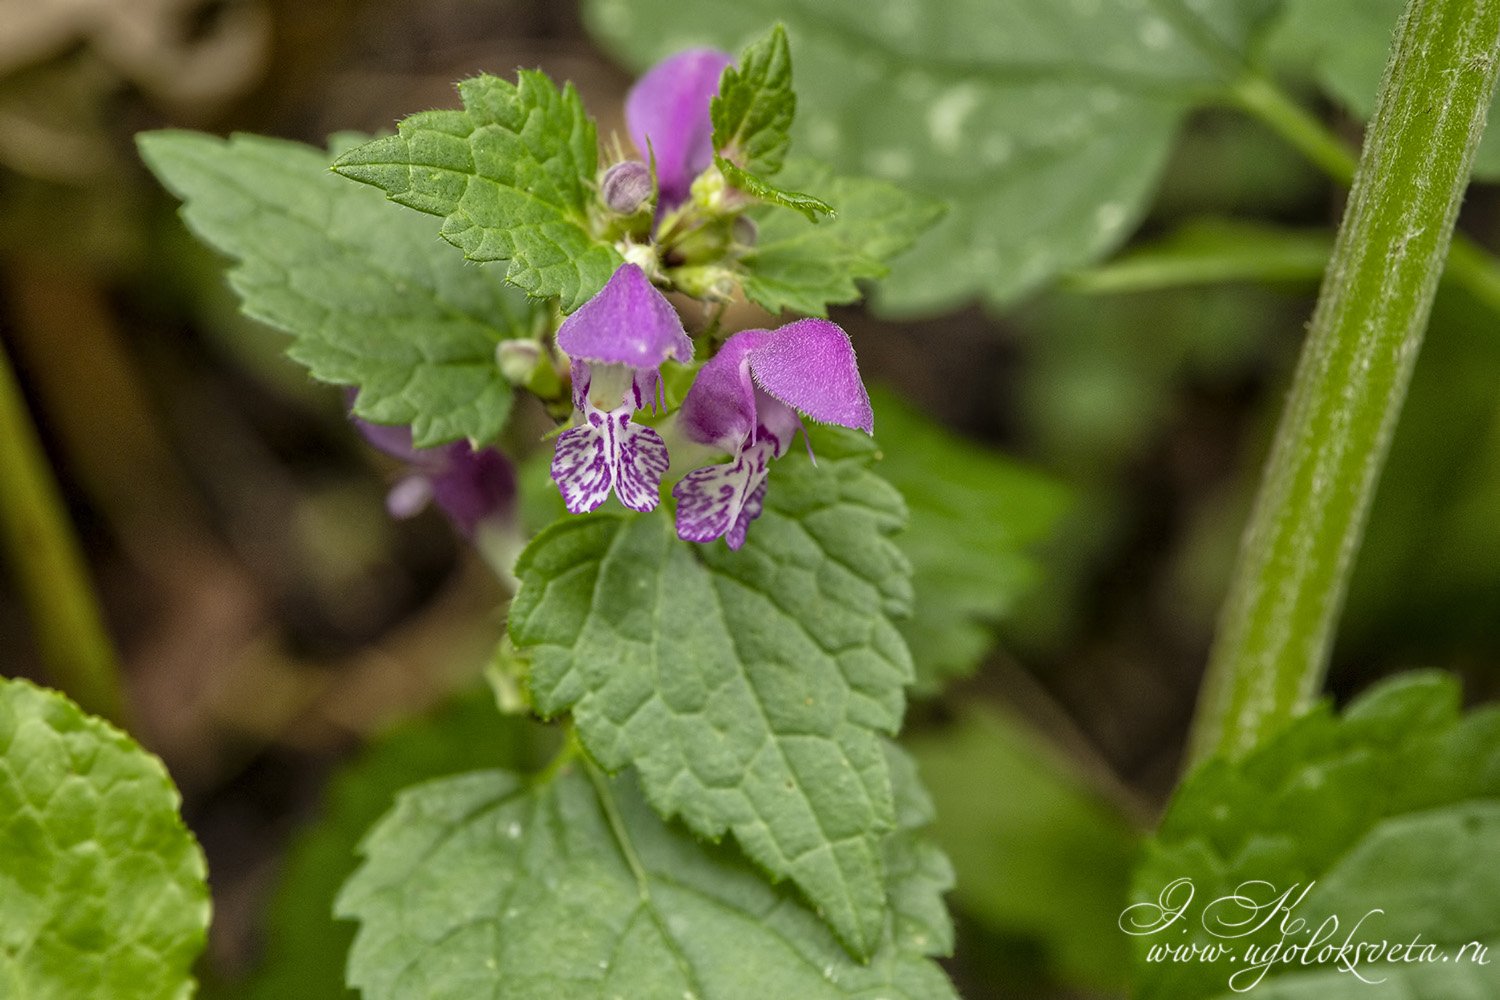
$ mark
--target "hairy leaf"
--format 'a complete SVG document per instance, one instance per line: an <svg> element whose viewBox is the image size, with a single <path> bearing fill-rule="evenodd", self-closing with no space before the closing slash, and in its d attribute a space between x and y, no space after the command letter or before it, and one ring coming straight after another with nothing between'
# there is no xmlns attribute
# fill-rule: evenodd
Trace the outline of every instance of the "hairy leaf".
<svg viewBox="0 0 1500 1000"><path fill-rule="evenodd" d="M873 393L882 460L878 471L902 493L909 509L909 526L897 541L913 565L914 612L899 625L912 651L919 690L935 691L948 676L969 673L994 643L994 626L1034 584L1038 570L1030 550L1053 535L1070 499L1061 485L1030 469L957 438L887 391Z"/></svg>
<svg viewBox="0 0 1500 1000"><path fill-rule="evenodd" d="M835 176L828 168L804 160L791 160L778 179L786 183L827 193L837 208L837 216L814 225L785 212L765 207L751 213L759 228L755 245L741 258L743 288L747 297L775 313L787 309L811 315L825 316L827 306L857 302L861 295L855 280L879 278L888 273L887 261L904 251L943 214L943 203L908 193L893 185L872 179Z"/></svg>
<svg viewBox="0 0 1500 1000"><path fill-rule="evenodd" d="M203 855L179 816L180 797L161 763L121 732L82 711L64 697L19 680L0 680L0 996L41 1000L173 1000L191 996L194 984L189 969L204 945L210 909Z"/></svg>
<svg viewBox="0 0 1500 1000"><path fill-rule="evenodd" d="M270 911L263 959L245 994L253 1000L279 1000L300 995L328 1000L356 996L344 986L347 955L356 933L353 922L335 920L332 907L339 888L357 867L356 846L368 829L391 808L398 790L417 782L491 766L524 768L536 765L533 755L548 741L539 724L513 716L499 716L492 693L486 690L466 695L427 717L407 722L378 741L333 779L321 817L292 843Z"/></svg>
<svg viewBox="0 0 1500 1000"><path fill-rule="evenodd" d="M138 139L141 155L165 186L184 200L183 218L200 239L237 261L229 277L248 314L293 335L288 353L320 380L361 388L353 410L374 423L412 425L415 444L425 447L465 437L482 443L496 438L508 414L513 396L494 359L497 342L531 332L533 309L522 296L441 246L421 218L384 203L378 193L344 181L329 172L326 153L300 144L247 135L225 140L198 133L168 131L142 134Z"/></svg>
<svg viewBox="0 0 1500 1000"><path fill-rule="evenodd" d="M758 176L748 173L722 157L716 157L716 163L728 182L737 189L761 201L794 210L804 215L809 222L818 223L820 215L835 215L833 207L815 196L776 186Z"/></svg>
<svg viewBox="0 0 1500 1000"><path fill-rule="evenodd" d="M607 779L587 765L571 764L551 781L535 785L503 771L479 772L409 789L363 844L366 861L339 897L340 912L361 922L350 962L350 981L370 1000L485 996L503 1000L556 996L576 1000L695 997L699 1000L757 1000L761 998L933 1000L956 997L939 967L886 927L868 965L852 960L823 925L792 894L769 885L728 847L701 844L656 816L628 778Z"/></svg>
<svg viewBox="0 0 1500 1000"><path fill-rule="evenodd" d="M1120 244L1141 215L1185 113L1220 98L1243 72L1243 53L1275 5L1274 0L1143 0L1137 3L1062 0L702 0L688 5L661 0L588 0L584 15L596 36L638 67L692 44L732 46L782 20L798 55L798 114L793 134L801 152L827 160L843 173L872 174L953 203L953 209L924 244L923 253L900 260L877 299L889 311L911 313L943 310L979 296L996 305L1011 302L1063 271L1093 262Z"/></svg>
<svg viewBox="0 0 1500 1000"><path fill-rule="evenodd" d="M646 517L604 515L561 521L538 536L516 565L522 585L511 610L511 633L519 649L530 656L534 702L545 715L571 710L585 746L608 769L637 765L646 796L666 817L681 816L697 833L715 838L730 830L751 857L776 878L791 877L855 953L869 955L885 923L886 902L879 844L894 822L891 782L879 735L899 728L912 663L890 616L910 608L909 567L889 537L905 520L896 492L865 468L867 458L826 459L816 467L797 455L780 460L771 477L764 510L742 550L680 542L665 511Z"/></svg>
<svg viewBox="0 0 1500 1000"><path fill-rule="evenodd" d="M715 153L745 171L759 176L772 176L780 170L790 143L790 130L796 111L796 97L792 89L792 71L790 51L784 27L777 23L768 35L746 47L737 64L725 69L718 94L711 101L712 142Z"/></svg>
<svg viewBox="0 0 1500 1000"><path fill-rule="evenodd" d="M398 123L398 133L348 151L334 163L338 174L382 188L393 201L444 219L440 234L475 262L509 260L506 279L536 298L560 297L565 311L572 311L598 291L622 261L616 249L592 236L588 216L598 157L596 130L571 83L559 90L544 73L522 70L516 85L488 74L462 81L458 87L464 109L421 112Z"/></svg>
<svg viewBox="0 0 1500 1000"><path fill-rule="evenodd" d="M1325 704L1236 762L1215 757L1188 778L1177 794L1133 881L1137 908L1125 916L1136 928L1137 985L1144 1000L1184 1000L1231 995L1238 963L1149 961L1151 945L1233 943L1243 953L1247 945L1269 946L1282 938L1283 918L1306 923L1287 937L1288 945L1305 943L1328 918L1338 919L1330 942L1408 942L1416 936L1451 955L1470 941L1500 948L1500 710L1491 707L1461 718L1457 686L1450 676L1418 673L1387 682L1336 717ZM1361 968L1366 979L1386 978L1393 995L1420 997L1490 996L1500 989L1500 964L1453 961L1396 965L1370 961ZM1373 987L1334 967L1334 962L1271 965L1255 996L1349 998L1367 995ZM1310 892L1286 914L1267 905L1265 926L1251 934L1225 924L1247 916L1245 908L1213 902L1238 893L1265 905L1289 891L1293 901L1311 884ZM1181 919L1160 928L1162 891L1178 879L1191 879L1192 897Z"/></svg>

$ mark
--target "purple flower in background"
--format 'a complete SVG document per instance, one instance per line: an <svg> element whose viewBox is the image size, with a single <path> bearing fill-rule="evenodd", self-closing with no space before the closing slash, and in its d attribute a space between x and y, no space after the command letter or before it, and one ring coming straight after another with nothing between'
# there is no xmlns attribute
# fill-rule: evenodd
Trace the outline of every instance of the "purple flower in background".
<svg viewBox="0 0 1500 1000"><path fill-rule="evenodd" d="M770 460L784 454L801 425L799 412L816 421L873 432L873 411L858 372L853 348L846 333L832 321L808 318L772 330L747 330L730 337L718 354L701 369L682 407L678 420L689 438L733 454L732 462L698 469L685 476L672 490L677 502L677 533L685 541L706 542L723 536L731 550L743 546L749 523L761 514Z"/></svg>
<svg viewBox="0 0 1500 1000"><path fill-rule="evenodd" d="M387 498L387 509L394 518L410 518L434 501L461 533L472 539L480 525L491 520L507 520L513 513L517 487L514 467L506 456L494 448L473 449L466 440L431 449L414 449L408 426L382 426L353 417L353 421L370 445L408 465L408 474L392 488Z"/></svg>
<svg viewBox="0 0 1500 1000"><path fill-rule="evenodd" d="M690 49L672 56L655 65L632 88L626 98L625 114L629 134L642 156L654 156L659 190L658 211L668 210L687 199L693 179L713 162L710 101L718 92L721 75L734 59L726 53L710 49Z"/></svg>
<svg viewBox="0 0 1500 1000"><path fill-rule="evenodd" d="M581 513L597 509L613 490L625 506L638 511L650 511L658 505L661 478L670 464L666 446L654 429L630 422L633 412L651 402L653 409L661 392L659 367L668 357L684 363L692 359L692 347L676 311L635 264L623 264L601 291L564 320L557 334L557 345L571 357L574 405L584 420L558 437L551 471L569 512Z"/></svg>

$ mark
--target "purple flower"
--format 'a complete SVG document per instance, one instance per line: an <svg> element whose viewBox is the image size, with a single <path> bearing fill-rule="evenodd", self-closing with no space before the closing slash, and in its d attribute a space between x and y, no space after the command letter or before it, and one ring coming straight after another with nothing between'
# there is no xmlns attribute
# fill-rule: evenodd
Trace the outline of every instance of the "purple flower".
<svg viewBox="0 0 1500 1000"><path fill-rule="evenodd" d="M513 465L505 455L493 448L474 450L466 440L431 449L414 449L409 427L376 425L355 417L352 421L371 445L408 465L408 474L389 491L386 507L393 517L404 519L419 513L430 502L435 502L459 531L471 539L482 524L492 520L507 520L513 513L517 487Z"/></svg>
<svg viewBox="0 0 1500 1000"><path fill-rule="evenodd" d="M770 460L784 454L801 425L799 412L816 421L873 432L873 414L848 335L838 325L823 319L804 319L773 330L747 330L730 337L718 354L701 369L681 409L678 422L689 438L733 454L732 462L698 469L685 476L672 490L677 502L677 533L685 541L707 542L723 536L731 549L741 548L750 522L761 514Z"/></svg>
<svg viewBox="0 0 1500 1000"><path fill-rule="evenodd" d="M734 59L726 53L710 49L685 50L660 62L639 79L627 96L625 110L628 131L641 156L654 156L659 189L658 212L668 210L687 199L693 179L713 162L710 101L718 92L721 75Z"/></svg>
<svg viewBox="0 0 1500 1000"><path fill-rule="evenodd" d="M661 390L659 367L668 357L684 363L692 359L692 346L673 307L635 264L623 264L601 291L561 323L556 344L571 357L574 404L583 421L558 437L551 471L569 511L580 514L598 508L613 490L626 507L649 512L658 504L661 478L670 464L666 446L654 429L630 422L634 412L650 401L654 407Z"/></svg>

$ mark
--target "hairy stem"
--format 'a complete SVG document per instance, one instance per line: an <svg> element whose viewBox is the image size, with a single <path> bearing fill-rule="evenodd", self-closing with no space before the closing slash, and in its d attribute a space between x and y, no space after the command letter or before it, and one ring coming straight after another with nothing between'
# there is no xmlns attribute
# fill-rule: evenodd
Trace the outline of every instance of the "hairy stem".
<svg viewBox="0 0 1500 1000"><path fill-rule="evenodd" d="M53 679L86 710L121 723L125 707L116 657L104 627L81 552L30 419L18 383L4 351L0 349L0 543L30 614L43 664Z"/></svg>
<svg viewBox="0 0 1500 1000"><path fill-rule="evenodd" d="M1201 696L1192 743L1195 760L1216 753L1241 754L1301 712L1322 683L1334 628L1365 521L1423 336L1492 93L1500 47L1500 0L1410 0L1401 22L1301 358L1236 566ZM1333 166L1332 150L1289 125L1310 154Z"/></svg>
<svg viewBox="0 0 1500 1000"><path fill-rule="evenodd" d="M1233 92L1234 102L1274 131L1332 179L1346 186L1353 181L1357 159L1347 144L1319 119L1289 97L1273 82L1257 73L1242 79ZM1447 275L1494 312L1500 313L1500 260L1464 233L1455 233L1447 263Z"/></svg>

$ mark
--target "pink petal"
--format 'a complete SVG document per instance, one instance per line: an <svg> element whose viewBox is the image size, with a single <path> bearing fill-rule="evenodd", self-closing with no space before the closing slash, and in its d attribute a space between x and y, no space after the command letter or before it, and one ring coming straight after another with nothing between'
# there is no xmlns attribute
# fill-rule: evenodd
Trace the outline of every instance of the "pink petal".
<svg viewBox="0 0 1500 1000"><path fill-rule="evenodd" d="M676 54L657 64L636 82L627 96L625 110L628 131L642 157L654 156L660 194L659 204L670 207L686 199L693 178L712 163L712 130L709 103L717 93L723 70L734 61L727 53L710 49L693 49Z"/></svg>

